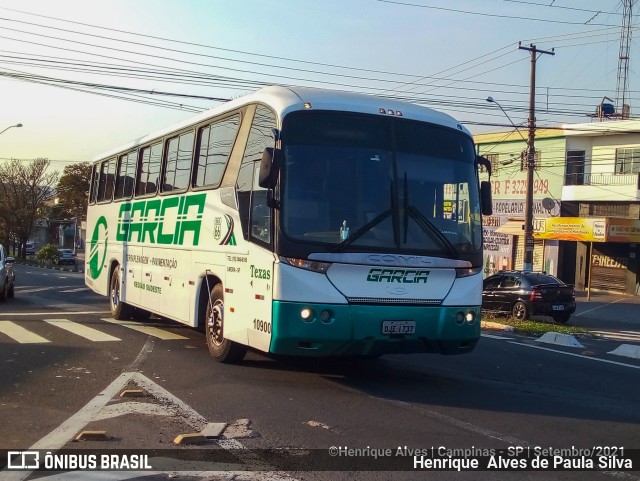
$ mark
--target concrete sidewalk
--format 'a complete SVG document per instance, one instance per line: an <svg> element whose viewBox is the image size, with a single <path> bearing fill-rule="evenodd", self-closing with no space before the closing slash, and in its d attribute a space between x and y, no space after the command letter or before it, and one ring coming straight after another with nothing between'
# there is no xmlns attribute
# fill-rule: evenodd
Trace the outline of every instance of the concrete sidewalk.
<svg viewBox="0 0 640 481"><path fill-rule="evenodd" d="M640 296L625 295L603 291L592 291L588 300L586 291L576 292L576 301L577 307L576 311L571 317L569 324L592 329L615 329L632 328L640 331Z"/></svg>

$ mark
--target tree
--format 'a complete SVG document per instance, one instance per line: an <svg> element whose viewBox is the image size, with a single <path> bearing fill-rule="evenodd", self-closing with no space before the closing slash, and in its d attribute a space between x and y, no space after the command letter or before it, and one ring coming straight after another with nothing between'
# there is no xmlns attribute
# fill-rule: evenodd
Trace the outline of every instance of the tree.
<svg viewBox="0 0 640 481"><path fill-rule="evenodd" d="M15 241L20 248L20 255L25 257L26 243L32 234L35 222L39 217L45 205L45 201L50 198L53 192L53 187L57 180L58 172L46 173L50 163L47 158L39 158L26 165L17 159L0 165L0 220L4 228L2 232L2 241L8 245L11 241Z"/></svg>
<svg viewBox="0 0 640 481"><path fill-rule="evenodd" d="M57 195L58 199L57 210L57 214L62 218L82 220L86 219L86 215L88 202L88 196L90 185L92 168L91 164L85 163L79 163L66 166L59 180L57 187Z"/></svg>

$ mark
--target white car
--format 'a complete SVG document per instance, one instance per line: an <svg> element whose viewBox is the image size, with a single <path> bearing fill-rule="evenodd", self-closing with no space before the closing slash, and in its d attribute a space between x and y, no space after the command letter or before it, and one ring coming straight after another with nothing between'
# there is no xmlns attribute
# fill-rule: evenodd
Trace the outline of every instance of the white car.
<svg viewBox="0 0 640 481"><path fill-rule="evenodd" d="M15 273L13 269L14 257L8 256L3 246L0 244L0 301L3 301L7 298L14 298Z"/></svg>

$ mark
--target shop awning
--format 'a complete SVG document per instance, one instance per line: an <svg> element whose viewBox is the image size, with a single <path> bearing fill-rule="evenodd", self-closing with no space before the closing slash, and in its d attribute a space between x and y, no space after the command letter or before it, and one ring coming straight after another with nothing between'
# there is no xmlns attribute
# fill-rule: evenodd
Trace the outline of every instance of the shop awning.
<svg viewBox="0 0 640 481"><path fill-rule="evenodd" d="M503 224L495 230L495 232L510 235L514 235L519 236L524 235L524 220L509 220Z"/></svg>

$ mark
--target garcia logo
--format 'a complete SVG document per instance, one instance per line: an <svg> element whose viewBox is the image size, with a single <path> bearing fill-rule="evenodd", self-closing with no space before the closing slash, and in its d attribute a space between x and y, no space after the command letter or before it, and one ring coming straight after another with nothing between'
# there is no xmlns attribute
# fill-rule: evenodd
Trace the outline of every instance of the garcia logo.
<svg viewBox="0 0 640 481"><path fill-rule="evenodd" d="M108 238L108 225L105 217L101 216L94 227L90 243L89 260L89 273L91 278L95 280L99 277L103 268L106 257ZM102 251L99 252L100 243L102 239L104 240Z"/></svg>
<svg viewBox="0 0 640 481"><path fill-rule="evenodd" d="M177 196L123 203L120 208L115 240L119 242L139 242L164 245L198 245L203 213L206 201L206 193L201 194Z"/></svg>
<svg viewBox="0 0 640 481"><path fill-rule="evenodd" d="M430 272L431 271L426 270L402 269L389 269L371 268L367 277L367 282L383 282L392 283L396 282L401 283L427 283L427 278Z"/></svg>

